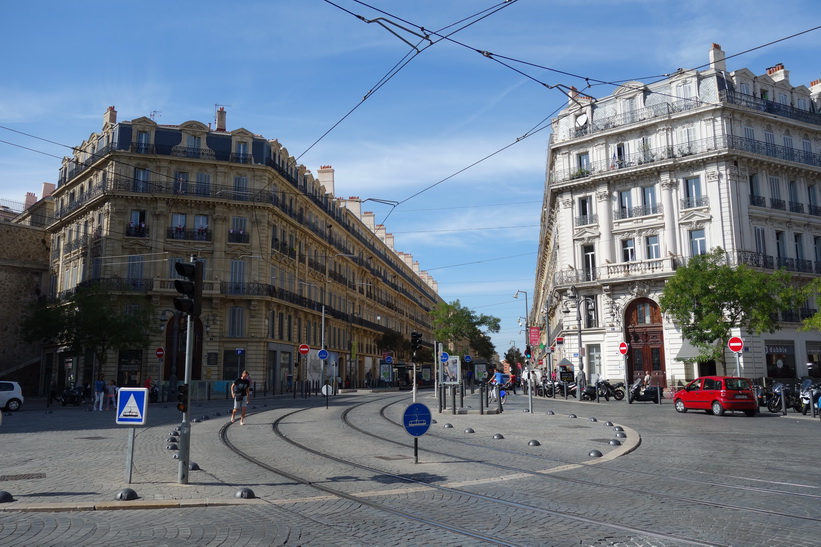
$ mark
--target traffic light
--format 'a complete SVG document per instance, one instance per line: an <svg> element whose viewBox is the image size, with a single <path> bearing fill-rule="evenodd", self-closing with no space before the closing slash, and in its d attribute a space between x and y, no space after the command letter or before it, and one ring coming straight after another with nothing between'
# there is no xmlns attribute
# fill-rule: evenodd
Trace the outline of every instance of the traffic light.
<svg viewBox="0 0 821 547"><path fill-rule="evenodd" d="M421 340L422 334L415 331L411 333L411 347L414 353L414 359L417 351L421 348Z"/></svg>
<svg viewBox="0 0 821 547"><path fill-rule="evenodd" d="M525 351L525 355L526 359L530 359L531 357L531 347L528 345L527 344Z"/></svg>
<svg viewBox="0 0 821 547"><path fill-rule="evenodd" d="M195 317L200 315L202 302L203 264L200 260L192 263L176 262L175 267L177 273L186 279L174 279L174 285L177 291L183 296L174 298L174 307L178 310Z"/></svg>
<svg viewBox="0 0 821 547"><path fill-rule="evenodd" d="M188 411L189 399L189 384L178 384L177 389L178 394L177 397L178 401L177 408L180 412L186 413Z"/></svg>

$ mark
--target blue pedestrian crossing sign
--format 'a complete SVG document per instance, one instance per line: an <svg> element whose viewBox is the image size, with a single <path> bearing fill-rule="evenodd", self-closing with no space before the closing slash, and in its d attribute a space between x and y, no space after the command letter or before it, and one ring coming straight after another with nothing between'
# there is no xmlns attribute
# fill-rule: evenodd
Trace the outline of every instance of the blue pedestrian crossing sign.
<svg viewBox="0 0 821 547"><path fill-rule="evenodd" d="M128 388L124 387L119 389L116 410L116 424L125 425L145 425L146 421L146 416L148 396L148 388Z"/></svg>
<svg viewBox="0 0 821 547"><path fill-rule="evenodd" d="M421 403L413 403L406 408L403 417L403 424L407 433L414 437L418 437L424 435L430 427L432 420L432 415L427 406Z"/></svg>

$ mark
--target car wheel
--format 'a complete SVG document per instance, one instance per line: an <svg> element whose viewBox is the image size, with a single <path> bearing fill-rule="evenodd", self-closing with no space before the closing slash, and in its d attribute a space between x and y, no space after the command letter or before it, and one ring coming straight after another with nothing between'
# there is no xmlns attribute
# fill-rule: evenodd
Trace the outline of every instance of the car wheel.
<svg viewBox="0 0 821 547"><path fill-rule="evenodd" d="M675 406L676 411L680 413L684 413L688 411L686 407L681 399L677 399L674 404Z"/></svg>
<svg viewBox="0 0 821 547"><path fill-rule="evenodd" d="M10 411L18 411L22 404L20 400L16 399L11 399L7 402L6 407L6 409Z"/></svg>
<svg viewBox="0 0 821 547"><path fill-rule="evenodd" d="M724 414L724 410L720 402L718 401L714 401L711 406L712 412L715 416L720 416Z"/></svg>
<svg viewBox="0 0 821 547"><path fill-rule="evenodd" d="M745 415L749 417L753 417L757 414L756 410L752 409L747 409L749 410L744 410Z"/></svg>

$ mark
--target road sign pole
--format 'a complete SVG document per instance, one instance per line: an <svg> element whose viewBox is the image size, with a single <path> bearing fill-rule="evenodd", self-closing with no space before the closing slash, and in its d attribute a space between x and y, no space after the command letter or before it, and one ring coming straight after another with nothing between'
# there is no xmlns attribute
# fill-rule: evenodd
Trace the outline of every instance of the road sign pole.
<svg viewBox="0 0 821 547"><path fill-rule="evenodd" d="M132 480L133 459L134 451L135 429L134 427L130 427L128 432L127 445L126 460L125 479L127 484L131 484Z"/></svg>
<svg viewBox="0 0 821 547"><path fill-rule="evenodd" d="M736 376L740 376L740 355L737 351L735 354L736 362Z"/></svg>

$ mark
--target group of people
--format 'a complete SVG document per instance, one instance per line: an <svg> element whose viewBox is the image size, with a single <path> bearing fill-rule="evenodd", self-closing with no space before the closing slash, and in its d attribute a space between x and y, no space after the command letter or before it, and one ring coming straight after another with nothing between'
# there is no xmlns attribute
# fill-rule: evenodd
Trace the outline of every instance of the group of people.
<svg viewBox="0 0 821 547"><path fill-rule="evenodd" d="M95 399L91 410L103 411L103 406L105 401L105 409L108 410L116 407L116 398L118 389L113 379L106 383L104 375L100 374L98 378L95 382L94 391Z"/></svg>

